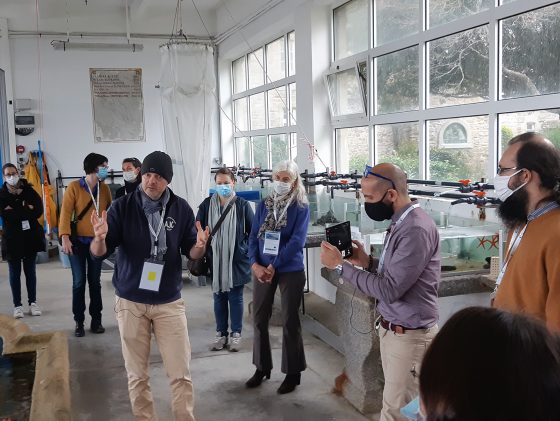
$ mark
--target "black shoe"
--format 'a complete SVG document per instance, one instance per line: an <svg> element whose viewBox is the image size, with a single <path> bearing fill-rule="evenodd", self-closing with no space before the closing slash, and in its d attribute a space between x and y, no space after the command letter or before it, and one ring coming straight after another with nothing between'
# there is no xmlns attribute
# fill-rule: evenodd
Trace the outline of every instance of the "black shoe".
<svg viewBox="0 0 560 421"><path fill-rule="evenodd" d="M92 322L90 329L92 333L101 334L105 332L105 329L101 323L99 323L93 324Z"/></svg>
<svg viewBox="0 0 560 421"><path fill-rule="evenodd" d="M246 387L249 388L254 388L260 386L264 378L269 379L270 379L270 370L265 372L258 369L257 369L254 374L246 383Z"/></svg>
<svg viewBox="0 0 560 421"><path fill-rule="evenodd" d="M85 336L85 332L83 323L76 322L75 332L75 336L77 337L81 337Z"/></svg>
<svg viewBox="0 0 560 421"><path fill-rule="evenodd" d="M284 394L289 393L295 390L296 386L300 384L301 374L299 373L297 374L288 374L285 378L281 385L277 390L278 395L279 394Z"/></svg>

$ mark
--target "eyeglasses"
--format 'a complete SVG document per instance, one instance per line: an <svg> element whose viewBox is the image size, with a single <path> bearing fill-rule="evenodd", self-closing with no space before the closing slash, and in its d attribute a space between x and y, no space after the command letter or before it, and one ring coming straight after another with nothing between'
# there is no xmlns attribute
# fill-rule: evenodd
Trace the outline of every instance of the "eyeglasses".
<svg viewBox="0 0 560 421"><path fill-rule="evenodd" d="M393 189L396 189L396 187L393 181L389 178L375 172L371 171L373 167L366 164L365 169L363 175L364 178L368 178L366 177L371 174L372 175L390 182L392 186Z"/></svg>
<svg viewBox="0 0 560 421"><path fill-rule="evenodd" d="M502 167L498 166L497 171L497 175L503 175L501 174L505 171L511 170L515 170L518 168L516 167Z"/></svg>

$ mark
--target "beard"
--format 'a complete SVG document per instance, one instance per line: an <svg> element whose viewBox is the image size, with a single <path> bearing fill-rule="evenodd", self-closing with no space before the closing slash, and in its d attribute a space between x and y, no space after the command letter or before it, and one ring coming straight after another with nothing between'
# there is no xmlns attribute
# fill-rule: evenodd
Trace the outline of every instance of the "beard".
<svg viewBox="0 0 560 421"><path fill-rule="evenodd" d="M498 206L497 212L499 217L508 229L512 229L521 224L525 224L527 221L527 205L529 200L527 190L523 188L513 194Z"/></svg>

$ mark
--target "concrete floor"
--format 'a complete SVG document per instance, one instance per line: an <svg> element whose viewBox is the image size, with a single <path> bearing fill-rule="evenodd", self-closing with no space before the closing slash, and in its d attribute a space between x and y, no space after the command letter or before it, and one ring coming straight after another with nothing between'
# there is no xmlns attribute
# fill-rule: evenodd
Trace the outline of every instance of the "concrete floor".
<svg viewBox="0 0 560 421"><path fill-rule="evenodd" d="M251 362L252 331L251 324L245 316L242 352L236 353L207 351L215 330L210 288L188 284L182 289L187 305L187 314L192 351L191 369L196 398L195 413L198 420L283 420L296 421L333 420L356 421L366 419L342 398L330 393L334 378L343 370L343 357L314 336L305 333L304 339L308 368L302 375L302 384L291 394L280 396L275 391L284 378L280 371L281 328L272 328L271 333L275 368L271 379L255 390L246 389L243 382L255 372ZM63 269L58 261L38 265L38 302L44 311L41 317L26 316L23 320L35 331L61 330L67 333L69 339L73 419L81 421L100 420L121 421L132 420L127 388L125 371L114 310L114 291L110 281L111 273L102 273L102 288L104 304L103 323L107 330L105 334L95 335L87 331L85 338L74 338L73 333L74 326L71 309L71 274L69 269ZM161 420L172 420L170 405L170 392L160 356L154 341L151 357L151 383L157 411ZM13 310L6 263L0 263L0 313L11 315ZM25 303L26 293L23 287L22 296ZM246 295L247 304L251 295Z"/></svg>

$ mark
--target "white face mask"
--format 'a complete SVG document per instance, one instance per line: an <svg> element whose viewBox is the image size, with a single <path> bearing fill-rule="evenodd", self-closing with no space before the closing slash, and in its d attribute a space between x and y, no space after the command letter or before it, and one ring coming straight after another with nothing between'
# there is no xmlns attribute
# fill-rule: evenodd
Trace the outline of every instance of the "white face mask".
<svg viewBox="0 0 560 421"><path fill-rule="evenodd" d="M123 172L123 177L126 182L132 182L136 180L137 176L138 175L134 172L136 171L125 171L127 172Z"/></svg>
<svg viewBox="0 0 560 421"><path fill-rule="evenodd" d="M284 195L291 191L292 185L292 183L288 183L276 180L273 183L273 187L275 192L279 195Z"/></svg>
<svg viewBox="0 0 560 421"><path fill-rule="evenodd" d="M511 178L516 175L522 171L521 169L509 176L496 175L494 179L494 190L498 199L503 203L508 198L514 193L519 190L527 184L527 181L521 185L514 190L509 189L509 182Z"/></svg>
<svg viewBox="0 0 560 421"><path fill-rule="evenodd" d="M7 184L8 184L11 186L15 186L18 184L19 180L20 179L18 175L12 175L14 176L9 176L5 179Z"/></svg>

